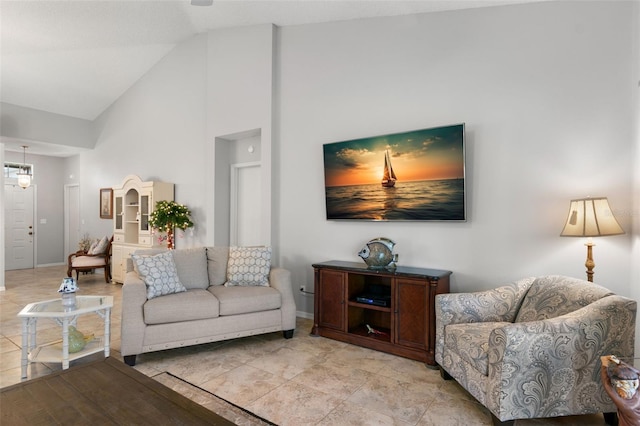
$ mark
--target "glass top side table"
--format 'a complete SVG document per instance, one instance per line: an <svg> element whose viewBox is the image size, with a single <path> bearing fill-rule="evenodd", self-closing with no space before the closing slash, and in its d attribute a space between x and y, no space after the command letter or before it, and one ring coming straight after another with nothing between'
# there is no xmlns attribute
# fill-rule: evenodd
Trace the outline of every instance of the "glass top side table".
<svg viewBox="0 0 640 426"><path fill-rule="evenodd" d="M99 352L104 351L105 357L109 357L110 347L110 317L113 304L113 296L91 296L76 296L76 304L72 307L64 306L61 298L38 302L29 304L18 313L18 317L22 318L22 344L21 377L27 378L27 369L29 362L57 362L62 363L62 369L68 369L70 361ZM69 325L76 325L78 317L90 313L94 313L104 320L104 335L89 341L83 349L75 353L69 354ZM62 327L62 341L50 342L38 346L36 340L37 322L39 318L50 318Z"/></svg>

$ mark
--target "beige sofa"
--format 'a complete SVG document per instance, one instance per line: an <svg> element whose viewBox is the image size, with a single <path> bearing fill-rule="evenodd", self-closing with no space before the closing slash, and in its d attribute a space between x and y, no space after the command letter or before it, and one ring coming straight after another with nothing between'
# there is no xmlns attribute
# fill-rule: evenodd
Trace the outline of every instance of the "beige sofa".
<svg viewBox="0 0 640 426"><path fill-rule="evenodd" d="M172 251L178 278L187 290L180 292L147 299L147 286L133 267L133 261L129 259L122 292L121 352L127 365L135 365L137 354L279 331L283 331L284 338L292 338L296 322L296 310L291 281L290 272L281 268L271 268L268 277L268 286L225 286L229 247L202 247ZM134 253L149 256L163 252L160 250L141 250Z"/></svg>
<svg viewBox="0 0 640 426"><path fill-rule="evenodd" d="M525 279L494 289L472 293L450 293L436 296L436 358L444 378L453 378L491 412L495 426L513 424L513 419L543 418L604 412L608 424L615 424L616 407L606 394L600 380L601 356L614 354L628 363L633 363L634 353L635 321L637 305L635 301L615 294L602 286L578 279L560 276L546 276Z"/></svg>

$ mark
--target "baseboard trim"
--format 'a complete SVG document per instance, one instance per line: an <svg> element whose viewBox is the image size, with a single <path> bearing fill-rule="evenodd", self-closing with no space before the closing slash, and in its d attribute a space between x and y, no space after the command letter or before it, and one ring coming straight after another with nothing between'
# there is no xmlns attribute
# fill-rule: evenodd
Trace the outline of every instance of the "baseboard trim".
<svg viewBox="0 0 640 426"><path fill-rule="evenodd" d="M313 319L314 317L313 313L309 313L301 311L297 311L296 314L297 317L299 317L307 319Z"/></svg>
<svg viewBox="0 0 640 426"><path fill-rule="evenodd" d="M43 264L39 264L34 267L38 268L47 267L55 266L66 265L66 263L64 262L60 262L58 263L53 263Z"/></svg>

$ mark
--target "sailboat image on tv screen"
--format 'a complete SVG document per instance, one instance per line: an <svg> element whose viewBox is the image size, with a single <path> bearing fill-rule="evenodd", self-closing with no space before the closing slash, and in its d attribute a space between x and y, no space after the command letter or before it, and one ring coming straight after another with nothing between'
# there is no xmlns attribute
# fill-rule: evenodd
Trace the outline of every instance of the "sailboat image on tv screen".
<svg viewBox="0 0 640 426"><path fill-rule="evenodd" d="M397 179L392 167L391 162L388 151L388 149L385 153L384 171L383 175L382 182L381 181L383 187L394 187L395 183Z"/></svg>

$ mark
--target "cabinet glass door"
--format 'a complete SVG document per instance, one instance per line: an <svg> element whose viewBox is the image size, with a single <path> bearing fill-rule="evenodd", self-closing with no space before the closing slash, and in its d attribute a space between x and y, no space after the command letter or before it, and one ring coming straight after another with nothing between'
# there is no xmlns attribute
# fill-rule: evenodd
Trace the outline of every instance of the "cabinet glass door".
<svg viewBox="0 0 640 426"><path fill-rule="evenodd" d="M113 228L117 231L122 231L123 229L123 199L120 195L119 197L115 197L115 216L114 214L115 222L115 228Z"/></svg>
<svg viewBox="0 0 640 426"><path fill-rule="evenodd" d="M149 231L149 225L150 203L150 195L141 195L140 200L140 231Z"/></svg>
<svg viewBox="0 0 640 426"><path fill-rule="evenodd" d="M138 242L138 232L139 222L138 218L139 214L139 195L138 191L132 188L127 191L124 198L125 208L124 216L125 236L125 243L134 243L134 244Z"/></svg>

